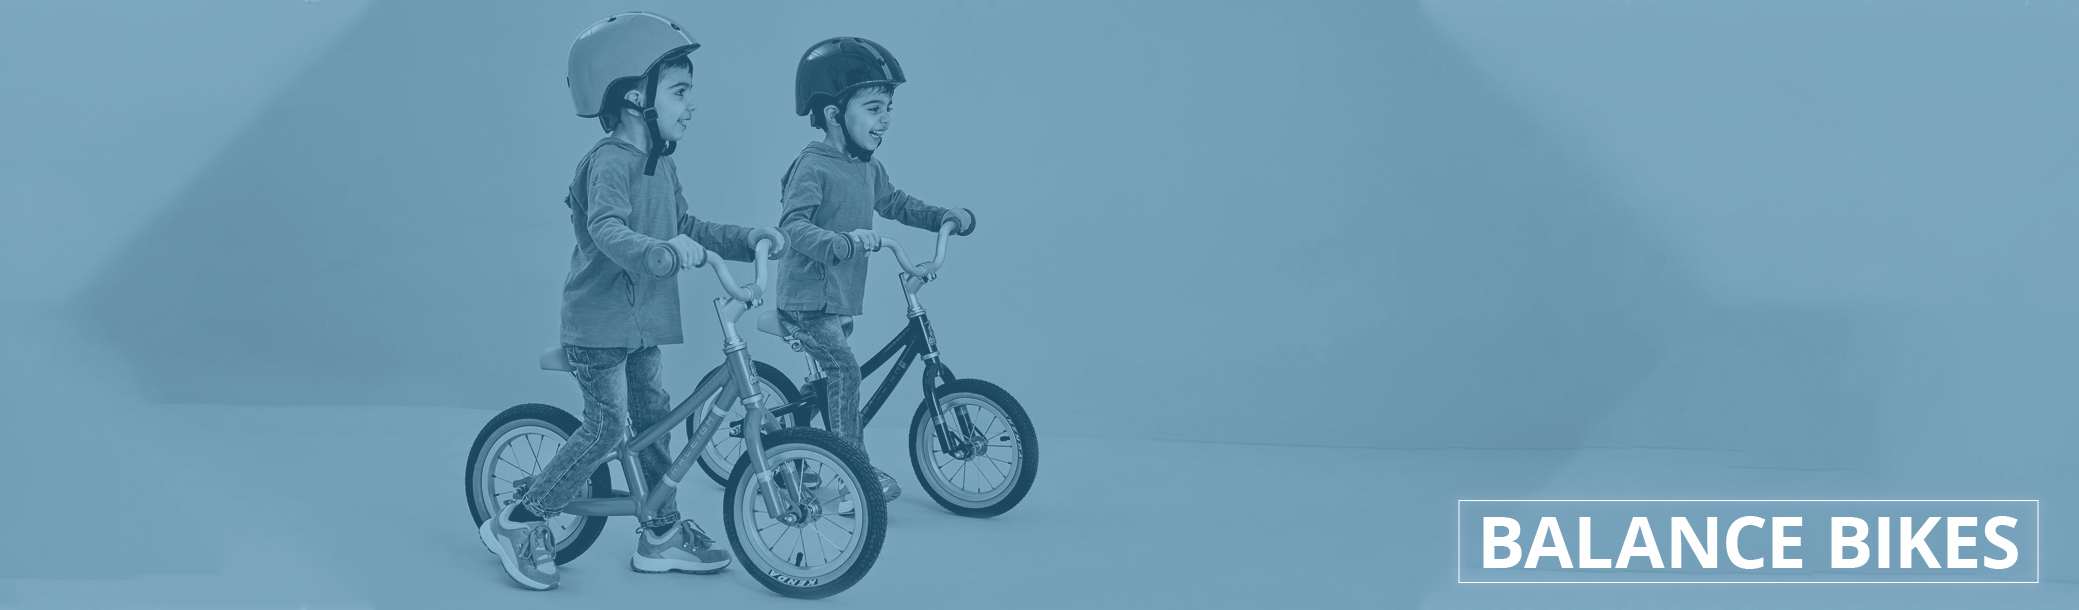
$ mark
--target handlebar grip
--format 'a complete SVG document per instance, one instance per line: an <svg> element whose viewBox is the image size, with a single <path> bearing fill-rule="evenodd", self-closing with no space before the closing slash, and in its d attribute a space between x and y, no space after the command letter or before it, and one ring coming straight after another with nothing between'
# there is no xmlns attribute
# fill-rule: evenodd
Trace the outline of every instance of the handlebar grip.
<svg viewBox="0 0 2079 610"><path fill-rule="evenodd" d="M753 283L759 288L757 296L761 296L769 289L768 270L771 255L778 253L777 242L768 238L759 240L754 246L753 258L754 270L754 278Z"/></svg>
<svg viewBox="0 0 2079 610"><path fill-rule="evenodd" d="M649 248L645 257L645 264L648 272L654 277L664 277L669 276L676 272L678 265L678 258L675 250L665 243L658 243Z"/></svg>

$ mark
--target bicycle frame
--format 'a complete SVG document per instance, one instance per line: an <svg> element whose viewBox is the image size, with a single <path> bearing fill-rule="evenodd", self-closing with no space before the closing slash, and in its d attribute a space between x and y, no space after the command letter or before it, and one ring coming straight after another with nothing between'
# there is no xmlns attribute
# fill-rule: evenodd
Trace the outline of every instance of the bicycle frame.
<svg viewBox="0 0 2079 610"><path fill-rule="evenodd" d="M763 430L776 430L779 426L760 405L760 397L751 386L751 360L734 324L751 306L735 299L717 298L714 305L722 327L728 374L714 377L691 393L661 420L637 434L631 432L632 424L624 412L622 420L624 443L584 469L589 472L619 458L629 495L625 497L581 498L570 501L562 512L584 516L634 516L644 523L654 518L665 499L675 495L676 489L700 452L725 420L727 400L737 400L746 410L745 422L754 422ZM636 456L653 444L668 443L670 432L686 420L697 415L699 422L684 448L661 479L662 490L647 490L648 480ZM770 515L783 513L776 498L773 473L761 459L751 459L746 476L755 477ZM745 455L764 456L761 435L748 435ZM721 392L726 392L705 411L699 411L700 406ZM796 477L785 477L788 486L799 485ZM801 489L789 489L797 495Z"/></svg>
<svg viewBox="0 0 2079 610"><path fill-rule="evenodd" d="M882 408L913 362L921 359L925 366L921 379L923 395L928 399L934 397L939 383L950 383L957 378L939 357L936 335L925 311L916 298L916 292L927 279L903 273L901 278L907 303L909 321L907 327L861 366L861 380L892 360L893 365L872 396L864 403L860 426L866 426ZM799 401L771 409L769 414L774 417L812 417L829 409L825 391L828 382L818 372ZM934 432L944 447L962 444L946 424L943 414L935 410L932 419ZM973 423L965 410L956 410L957 429L966 433L974 430Z"/></svg>

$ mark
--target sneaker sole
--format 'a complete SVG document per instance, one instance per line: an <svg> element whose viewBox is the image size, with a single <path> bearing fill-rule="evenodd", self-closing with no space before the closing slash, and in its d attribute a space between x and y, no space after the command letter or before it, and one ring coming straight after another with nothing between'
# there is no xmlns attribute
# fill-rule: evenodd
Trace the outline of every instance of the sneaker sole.
<svg viewBox="0 0 2079 610"><path fill-rule="evenodd" d="M527 578L519 571L516 558L505 552L498 551L497 539L494 530L496 518L487 521L479 527L479 537L486 547L493 549L493 553L498 556L508 576L524 587L537 591L555 588L556 584L546 584L533 581Z"/></svg>
<svg viewBox="0 0 2079 610"><path fill-rule="evenodd" d="M683 572L702 575L715 574L726 570L733 562L727 559L717 565L709 566L681 562L673 560L648 558L636 555L631 557L631 569L636 572L648 574L661 574L673 572Z"/></svg>

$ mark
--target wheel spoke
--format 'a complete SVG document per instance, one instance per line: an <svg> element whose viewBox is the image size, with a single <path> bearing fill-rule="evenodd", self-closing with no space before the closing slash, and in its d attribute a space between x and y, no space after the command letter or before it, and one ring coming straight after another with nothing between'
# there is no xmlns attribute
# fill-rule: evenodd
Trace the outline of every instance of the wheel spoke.
<svg viewBox="0 0 2079 610"><path fill-rule="evenodd" d="M840 552L844 549L844 545L841 545L830 539L821 532L820 529L810 525L810 529L815 531L821 542L828 543L829 547L834 547ZM821 558L827 563L830 559L830 555L825 555Z"/></svg>
<svg viewBox="0 0 2079 610"><path fill-rule="evenodd" d="M521 471L526 475L532 476L536 473L532 472L514 462L507 460L502 454L498 460L508 464Z"/></svg>
<svg viewBox="0 0 2079 610"><path fill-rule="evenodd" d="M992 462L990 464L997 472L999 476L999 480L1006 481L1012 477L1011 473L996 465L995 462L1002 462L1002 460L998 460L991 458ZM1004 462L1002 463L1009 464L1008 462Z"/></svg>
<svg viewBox="0 0 2079 610"><path fill-rule="evenodd" d="M817 536L816 540L819 553L817 555L818 566L829 561L827 551L829 545L824 544L829 540L818 531L813 528L813 526L804 527L804 531L815 531Z"/></svg>
<svg viewBox="0 0 2079 610"><path fill-rule="evenodd" d="M856 531L846 528L836 520L826 514L818 519L821 521L829 521L834 526L850 535L856 536Z"/></svg>

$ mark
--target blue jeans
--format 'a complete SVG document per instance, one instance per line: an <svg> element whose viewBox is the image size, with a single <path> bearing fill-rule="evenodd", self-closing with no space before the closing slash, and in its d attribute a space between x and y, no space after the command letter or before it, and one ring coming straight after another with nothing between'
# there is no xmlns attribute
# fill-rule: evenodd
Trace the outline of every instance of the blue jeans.
<svg viewBox="0 0 2079 610"><path fill-rule="evenodd" d="M817 363L825 376L826 424L831 432L865 452L859 402L860 367L848 343L852 327L849 316L820 312L797 311L780 309L778 313L784 329L802 344L804 351Z"/></svg>
<svg viewBox="0 0 2079 610"><path fill-rule="evenodd" d="M564 506L589 484L592 471L584 469L618 447L636 431L643 430L663 419L670 412L669 399L661 384L661 352L656 346L633 350L622 348L590 348L567 345L563 347L584 395L584 411L581 425L535 478L520 503L544 519L558 516ZM645 477L651 479L647 489L650 493L672 493L672 489L659 485L670 464L665 448L667 441L658 442L639 452L639 464ZM674 524L680 519L674 497L666 497L655 518L643 524L650 527Z"/></svg>

